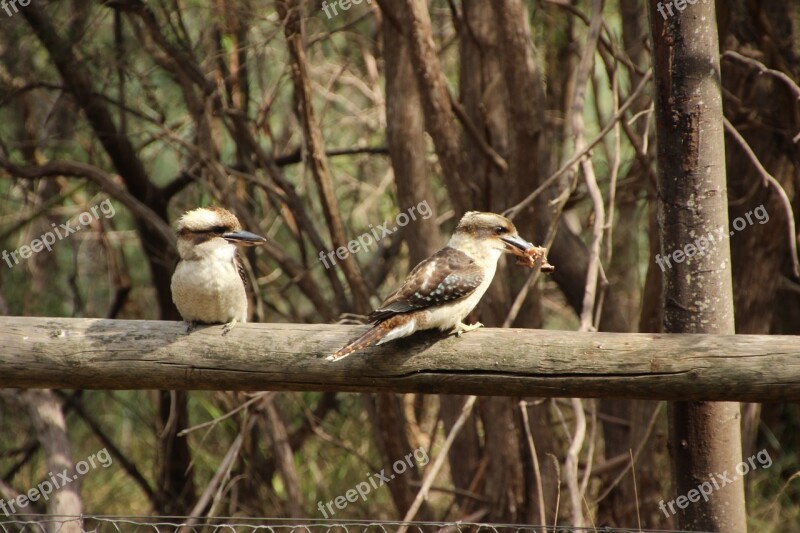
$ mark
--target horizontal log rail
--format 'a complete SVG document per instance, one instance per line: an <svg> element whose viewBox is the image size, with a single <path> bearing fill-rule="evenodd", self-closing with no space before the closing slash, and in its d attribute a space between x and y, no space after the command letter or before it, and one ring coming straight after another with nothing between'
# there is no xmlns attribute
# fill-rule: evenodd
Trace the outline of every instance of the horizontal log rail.
<svg viewBox="0 0 800 533"><path fill-rule="evenodd" d="M323 358L363 330L365 326L286 324L239 324L225 337L220 326L203 327L187 334L184 322L27 317L0 317L0 388L255 390L387 392L555 397L605 397L674 400L800 401L800 336L580 333L564 331L485 328L457 337L428 332L354 354L333 364Z"/></svg>

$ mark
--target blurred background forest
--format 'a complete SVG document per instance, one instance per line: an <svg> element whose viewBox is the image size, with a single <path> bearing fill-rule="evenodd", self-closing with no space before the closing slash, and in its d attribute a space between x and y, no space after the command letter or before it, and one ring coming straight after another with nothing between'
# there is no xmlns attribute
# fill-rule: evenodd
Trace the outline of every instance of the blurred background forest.
<svg viewBox="0 0 800 533"><path fill-rule="evenodd" d="M555 274L539 277L502 259L496 280L470 319L491 326L657 333L662 325L654 130L647 10L643 0L418 0L308 1L34 0L0 9L0 248L11 252L63 223L82 225L81 214L109 199L115 213L100 212L84 228L25 260L0 263L0 313L8 315L180 320L168 286L177 258L171 225L186 209L219 204L235 212L246 229L268 237L268 244L246 252L253 322L352 323L379 303L414 265L444 244L461 214L469 210L509 212L522 236L548 247ZM411 394L266 393L2 390L0 394L0 497L8 500L45 480L56 450L77 462L106 447L115 463L82 476L77 509L94 514L323 517L318 508L421 446L434 458L461 411L465 397ZM658 504L672 498L663 402L479 397L417 519L538 523L541 500L552 524L556 510L564 523L667 528L675 525ZM800 209L798 76L800 1L721 0L717 2L725 116L787 193L795 216ZM736 333L800 334L800 285L792 278L786 210L729 132L726 136L730 219L764 205L770 223L750 225L731 238ZM774 464L747 475L748 522L755 531L797 531L800 488L789 480L799 469L800 408L792 404L742 404L743 457L768 449ZM336 514L336 518L403 518L421 487L422 463ZM319 256L427 201L433 216L411 222L376 245L326 269ZM45 411L66 421L63 435L45 435L37 422ZM537 485L529 442L534 437L542 486ZM40 500L25 512L47 510ZM598 228L598 197L605 213ZM589 268L599 280L587 284Z"/></svg>

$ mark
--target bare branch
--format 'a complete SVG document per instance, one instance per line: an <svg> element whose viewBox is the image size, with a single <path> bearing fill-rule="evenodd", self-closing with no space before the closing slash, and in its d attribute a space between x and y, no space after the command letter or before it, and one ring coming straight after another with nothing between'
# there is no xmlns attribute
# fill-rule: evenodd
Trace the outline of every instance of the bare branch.
<svg viewBox="0 0 800 533"><path fill-rule="evenodd" d="M770 174L763 166L755 153L743 137L730 122L727 118L724 118L724 123L725 131L729 133L737 142L753 164L758 172L763 178L765 185L771 185L775 190L783 206L786 213L789 236L790 257L795 278L800 279L800 260L798 257L798 238L793 211L790 199L779 181Z"/></svg>
<svg viewBox="0 0 800 533"><path fill-rule="evenodd" d="M126 190L115 182L114 176L95 166L75 161L61 160L54 161L41 165L17 165L0 156L0 167L6 170L9 174L28 179L45 178L51 178L61 176L68 176L85 178L94 183L103 191L127 207L135 216L161 235L164 241L175 245L176 238L174 233L168 225L149 207L140 201Z"/></svg>
<svg viewBox="0 0 800 533"><path fill-rule="evenodd" d="M596 137L586 144L583 150L575 152L571 158L522 201L508 209L502 214L512 219L520 212L532 202L545 190L553 184L559 177L572 168L577 163L614 128L616 122L621 120L628 108L632 106L644 90L652 75L652 70L649 70L634 91L611 119Z"/></svg>
<svg viewBox="0 0 800 533"><path fill-rule="evenodd" d="M284 30L291 60L296 99L299 107L299 119L303 127L304 139L309 154L308 161L309 167L319 189L321 203L334 248L347 247L348 241L342 220L325 151L322 133L316 118L304 47L302 25L300 17L300 3L296 0L283 0L276 3L284 25ZM367 313L371 310L370 295L359 266L353 255L349 254L340 263L353 295L353 303L358 312Z"/></svg>
<svg viewBox="0 0 800 533"><path fill-rule="evenodd" d="M530 426L529 418L527 410L528 403L523 400L519 403L523 421L524 429L529 449L534 470L534 477L536 485L537 497L537 503L539 510L539 518L540 522L543 526L547 523L546 518L546 510L544 500L544 492L541 475L539 462L533 437Z"/></svg>
<svg viewBox="0 0 800 533"><path fill-rule="evenodd" d="M598 275L600 268L600 250L605 224L605 213L604 202L597 182L591 157L587 154L580 163L588 191L592 201L594 216L591 245L586 278L582 310L580 316L580 331L592 331L594 327L594 315ZM583 116L587 83L594 64L594 59L603 19L602 14L603 0L592 0L592 17L586 43L579 62L575 81L575 85L570 112L575 149L578 153L585 150L585 129ZM574 523L582 526L581 505L577 510L573 507L574 518L581 518ZM569 485L571 473L567 467L567 479Z"/></svg>
<svg viewBox="0 0 800 533"><path fill-rule="evenodd" d="M477 398L476 396L469 396L466 400L459 417L456 421L442 446L438 455L429 469L426 470L425 477L421 487L411 506L403 519L404 522L412 521L423 502L427 497L429 491L436 477L446 461L450 448L467 420L470 416ZM408 527L404 525L398 528L398 533L406 533Z"/></svg>

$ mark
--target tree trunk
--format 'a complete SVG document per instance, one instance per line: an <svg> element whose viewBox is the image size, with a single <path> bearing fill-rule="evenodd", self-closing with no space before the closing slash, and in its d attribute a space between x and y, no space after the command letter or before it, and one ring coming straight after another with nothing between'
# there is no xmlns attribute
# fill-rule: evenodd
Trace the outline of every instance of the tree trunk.
<svg viewBox="0 0 800 533"><path fill-rule="evenodd" d="M381 459L380 467L385 468L387 475L393 475L392 482L387 484L399 515L403 516L407 513L413 502L417 493L415 486L421 482L421 473L419 468L410 468L401 475L392 474L392 465L397 461L402 461L406 455L414 450L407 433L408 423L404 412L402 395L385 393L369 395L364 398L369 416L374 429L376 443ZM417 514L416 519L426 521L433 520L433 516L427 503L423 503Z"/></svg>
<svg viewBox="0 0 800 533"><path fill-rule="evenodd" d="M382 7L387 12L382 19L385 68L387 126L386 133L400 210L405 211L422 203L427 204L429 212L428 219L420 218L405 228L405 239L409 252L409 270L441 248L441 236L437 222L436 205L427 168L425 124L419 88L411 61L408 43L401 31L409 26L405 10L396 8L394 4L388 3ZM403 396L395 394L375 394L363 396L371 417L376 443L384 464L388 465L410 452L413 447L407 434L408 422L403 406ZM412 469L391 485L391 494L400 515L406 514L416 495L416 490L410 483L420 481L420 471ZM429 505L424 503L417 515L418 519L433 519ZM453 397L441 397L442 402L453 401Z"/></svg>
<svg viewBox="0 0 800 533"><path fill-rule="evenodd" d="M699 250L700 236L717 235L718 227L727 232L728 222L719 49L714 4L698 2L671 16L664 16L662 3L652 0L648 3L653 51L658 160L659 217L661 226L661 255L656 258L665 262L664 329L666 333L735 333L729 245L725 240L706 250ZM732 533L746 531L743 479L738 478L706 499L695 501L691 492L717 474L731 472L741 459L738 403L676 402L670 405L670 443L676 500L667 502L662 509L665 515L675 511L679 528Z"/></svg>
<svg viewBox="0 0 800 533"><path fill-rule="evenodd" d="M56 490L47 502L47 513L56 516L80 516L82 512L82 504L79 492L80 480L72 456L65 418L60 403L51 390L31 390L22 392L21 397L29 412L45 457L45 463L48 471L54 473L53 480L60 473L69 472L69 477L77 482L70 484L65 484ZM58 524L57 531L67 533L77 533L83 531L82 520L70 521L65 520L63 524ZM51 524L47 531L56 530L55 524Z"/></svg>
<svg viewBox="0 0 800 533"><path fill-rule="evenodd" d="M419 219L405 228L405 238L409 251L409 267L414 266L432 254L441 247L441 237L436 219L436 205L427 171L425 125L418 85L415 78L407 43L399 27L394 26L395 21L405 25L404 10L395 8L393 17L384 17L382 26L384 43L386 110L387 122L386 133L400 210L404 211L423 202L427 203L431 213L427 219Z"/></svg>
<svg viewBox="0 0 800 533"><path fill-rule="evenodd" d="M773 75L762 74L757 63L747 63L754 58L769 68L784 73L793 80L798 80L800 62L794 49L797 37L791 22L797 16L790 9L789 3L779 0L745 2L727 2L721 7L720 40L727 45L722 60L725 116L745 140L766 169L794 199L798 173L798 150L793 138L800 127L800 107L790 86ZM728 174L730 220L747 216L763 205L762 218L731 238L731 242L736 330L741 333L763 334L776 333L798 334L800 327L797 312L800 308L800 295L786 289L785 280L793 278L789 261L789 236L786 231L788 214L775 190L767 186L744 150L728 135L726 139L727 168L737 170ZM758 448L757 440L762 407L759 403L743 405L742 438L744 455L749 458ZM765 409L781 410L781 404L773 404Z"/></svg>
<svg viewBox="0 0 800 533"><path fill-rule="evenodd" d="M178 436L179 432L188 426L188 391L157 391L158 403L158 416L157 427L159 438L158 461L159 467L157 493L156 499L159 505L155 512L170 515L186 515L195 503L195 491L191 466L191 455L186 436Z"/></svg>
<svg viewBox="0 0 800 533"><path fill-rule="evenodd" d="M447 189L457 219L474 205L475 193L469 189L470 175L466 168L463 149L455 116L451 103L451 97L435 45L428 7L425 0L405 0L402 9L408 22L408 46L418 85L422 103L422 108L425 114L426 130L432 137L441 169L442 179Z"/></svg>

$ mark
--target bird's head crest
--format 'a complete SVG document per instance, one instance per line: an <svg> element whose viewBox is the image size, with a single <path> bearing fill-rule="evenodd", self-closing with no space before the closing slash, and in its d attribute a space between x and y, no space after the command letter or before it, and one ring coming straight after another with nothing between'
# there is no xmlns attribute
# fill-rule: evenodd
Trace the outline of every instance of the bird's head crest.
<svg viewBox="0 0 800 533"><path fill-rule="evenodd" d="M176 225L177 232L180 234L186 232L195 233L221 231L224 233L229 232L236 232L242 229L240 222L235 215L226 209L219 207L200 207L185 213L178 221Z"/></svg>

